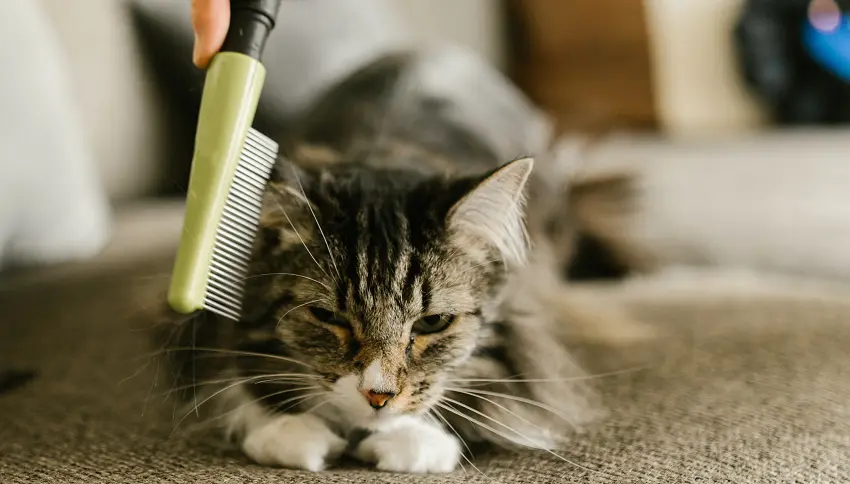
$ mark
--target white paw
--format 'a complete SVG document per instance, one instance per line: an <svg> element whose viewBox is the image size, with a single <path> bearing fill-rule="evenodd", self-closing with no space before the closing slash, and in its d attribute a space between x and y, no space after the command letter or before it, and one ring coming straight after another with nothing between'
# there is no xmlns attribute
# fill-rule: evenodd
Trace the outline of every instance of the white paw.
<svg viewBox="0 0 850 484"><path fill-rule="evenodd" d="M242 447L247 456L261 465L278 466L301 469L317 472L325 468L326 462L338 458L346 449L346 441L333 433L321 419L313 415L297 414L275 417L266 424L250 431L243 440Z"/></svg>
<svg viewBox="0 0 850 484"><path fill-rule="evenodd" d="M404 473L446 473L454 470L461 456L461 451L459 441L440 428L420 420L407 419L390 427L382 429L366 438L357 446L356 457L365 462L374 463L379 470Z"/></svg>

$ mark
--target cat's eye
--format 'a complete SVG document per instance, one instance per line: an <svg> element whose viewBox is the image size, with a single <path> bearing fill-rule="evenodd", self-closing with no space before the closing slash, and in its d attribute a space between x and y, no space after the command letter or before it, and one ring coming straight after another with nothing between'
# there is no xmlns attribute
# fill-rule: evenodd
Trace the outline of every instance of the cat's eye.
<svg viewBox="0 0 850 484"><path fill-rule="evenodd" d="M426 316L417 321L413 327L413 332L417 334L427 334L436 333L445 330L455 320L455 315L449 314L436 314L432 315Z"/></svg>
<svg viewBox="0 0 850 484"><path fill-rule="evenodd" d="M344 327L349 327L348 321L344 318L339 316L334 312L319 307L311 306L308 309L313 317L317 320L323 323Z"/></svg>

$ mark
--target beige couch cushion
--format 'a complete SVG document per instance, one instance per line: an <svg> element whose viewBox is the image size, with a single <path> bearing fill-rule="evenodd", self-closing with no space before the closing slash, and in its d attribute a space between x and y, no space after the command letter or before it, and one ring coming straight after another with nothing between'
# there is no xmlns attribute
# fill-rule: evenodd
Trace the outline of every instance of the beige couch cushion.
<svg viewBox="0 0 850 484"><path fill-rule="evenodd" d="M627 304L633 313L659 330L660 338L646 347L627 351L598 348L589 353L592 370L622 367L638 353L652 355L646 368L596 380L611 416L564 448L559 454L594 471L583 470L542 452L476 452L476 464L483 476L469 466L446 476L402 476L373 472L348 461L327 473L315 474L255 466L187 418L173 435L174 423L184 414L163 396L167 388L152 386L156 373L166 371L150 358L150 333L156 328L149 309L160 303L170 267L170 253L59 282L6 285L0 291L0 353L3 366L36 371L35 379L0 396L0 475L7 484L54 482L175 483L346 483L371 482L400 483L528 482L587 483L628 482L662 484L689 482L733 482L737 484L800 482L811 484L845 482L850 473L850 381L847 374L850 339L850 288L825 288L790 280L778 285L766 280L751 280L751 290L743 292L716 279L711 284L692 276L689 290L670 293L661 285L636 281L624 287L582 288L597 296Z"/></svg>
<svg viewBox="0 0 850 484"><path fill-rule="evenodd" d="M850 218L850 164L846 161L850 146L850 129L844 127L831 129L788 129L744 136L731 136L709 140L672 140L649 136L629 136L615 137L597 145L580 167L588 171L616 169L634 170L638 176L636 210L627 217L622 245L639 248L636 252L646 255L660 266L691 265L732 266L759 270L784 271L821 277L850 278Z"/></svg>

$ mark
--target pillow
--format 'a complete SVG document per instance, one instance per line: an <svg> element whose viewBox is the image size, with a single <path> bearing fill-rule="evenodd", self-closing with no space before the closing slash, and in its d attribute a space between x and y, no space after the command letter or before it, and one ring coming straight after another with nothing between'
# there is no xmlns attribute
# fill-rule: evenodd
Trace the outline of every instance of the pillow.
<svg viewBox="0 0 850 484"><path fill-rule="evenodd" d="M93 256L105 245L109 234L110 211L104 192L96 175L92 153L81 128L80 118L71 101L68 77L58 43L38 2L27 0L5 0L0 3L0 61L3 65L0 81L0 211L0 266L67 261Z"/></svg>

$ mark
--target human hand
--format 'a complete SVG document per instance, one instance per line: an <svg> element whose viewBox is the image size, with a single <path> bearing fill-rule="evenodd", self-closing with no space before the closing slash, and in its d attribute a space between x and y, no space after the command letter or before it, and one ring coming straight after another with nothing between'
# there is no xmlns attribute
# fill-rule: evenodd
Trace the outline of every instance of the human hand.
<svg viewBox="0 0 850 484"><path fill-rule="evenodd" d="M191 6L192 14L192 22L195 35L193 57L194 64L200 68L206 68L212 58L221 48L226 36L230 20L230 0L192 0Z"/></svg>

